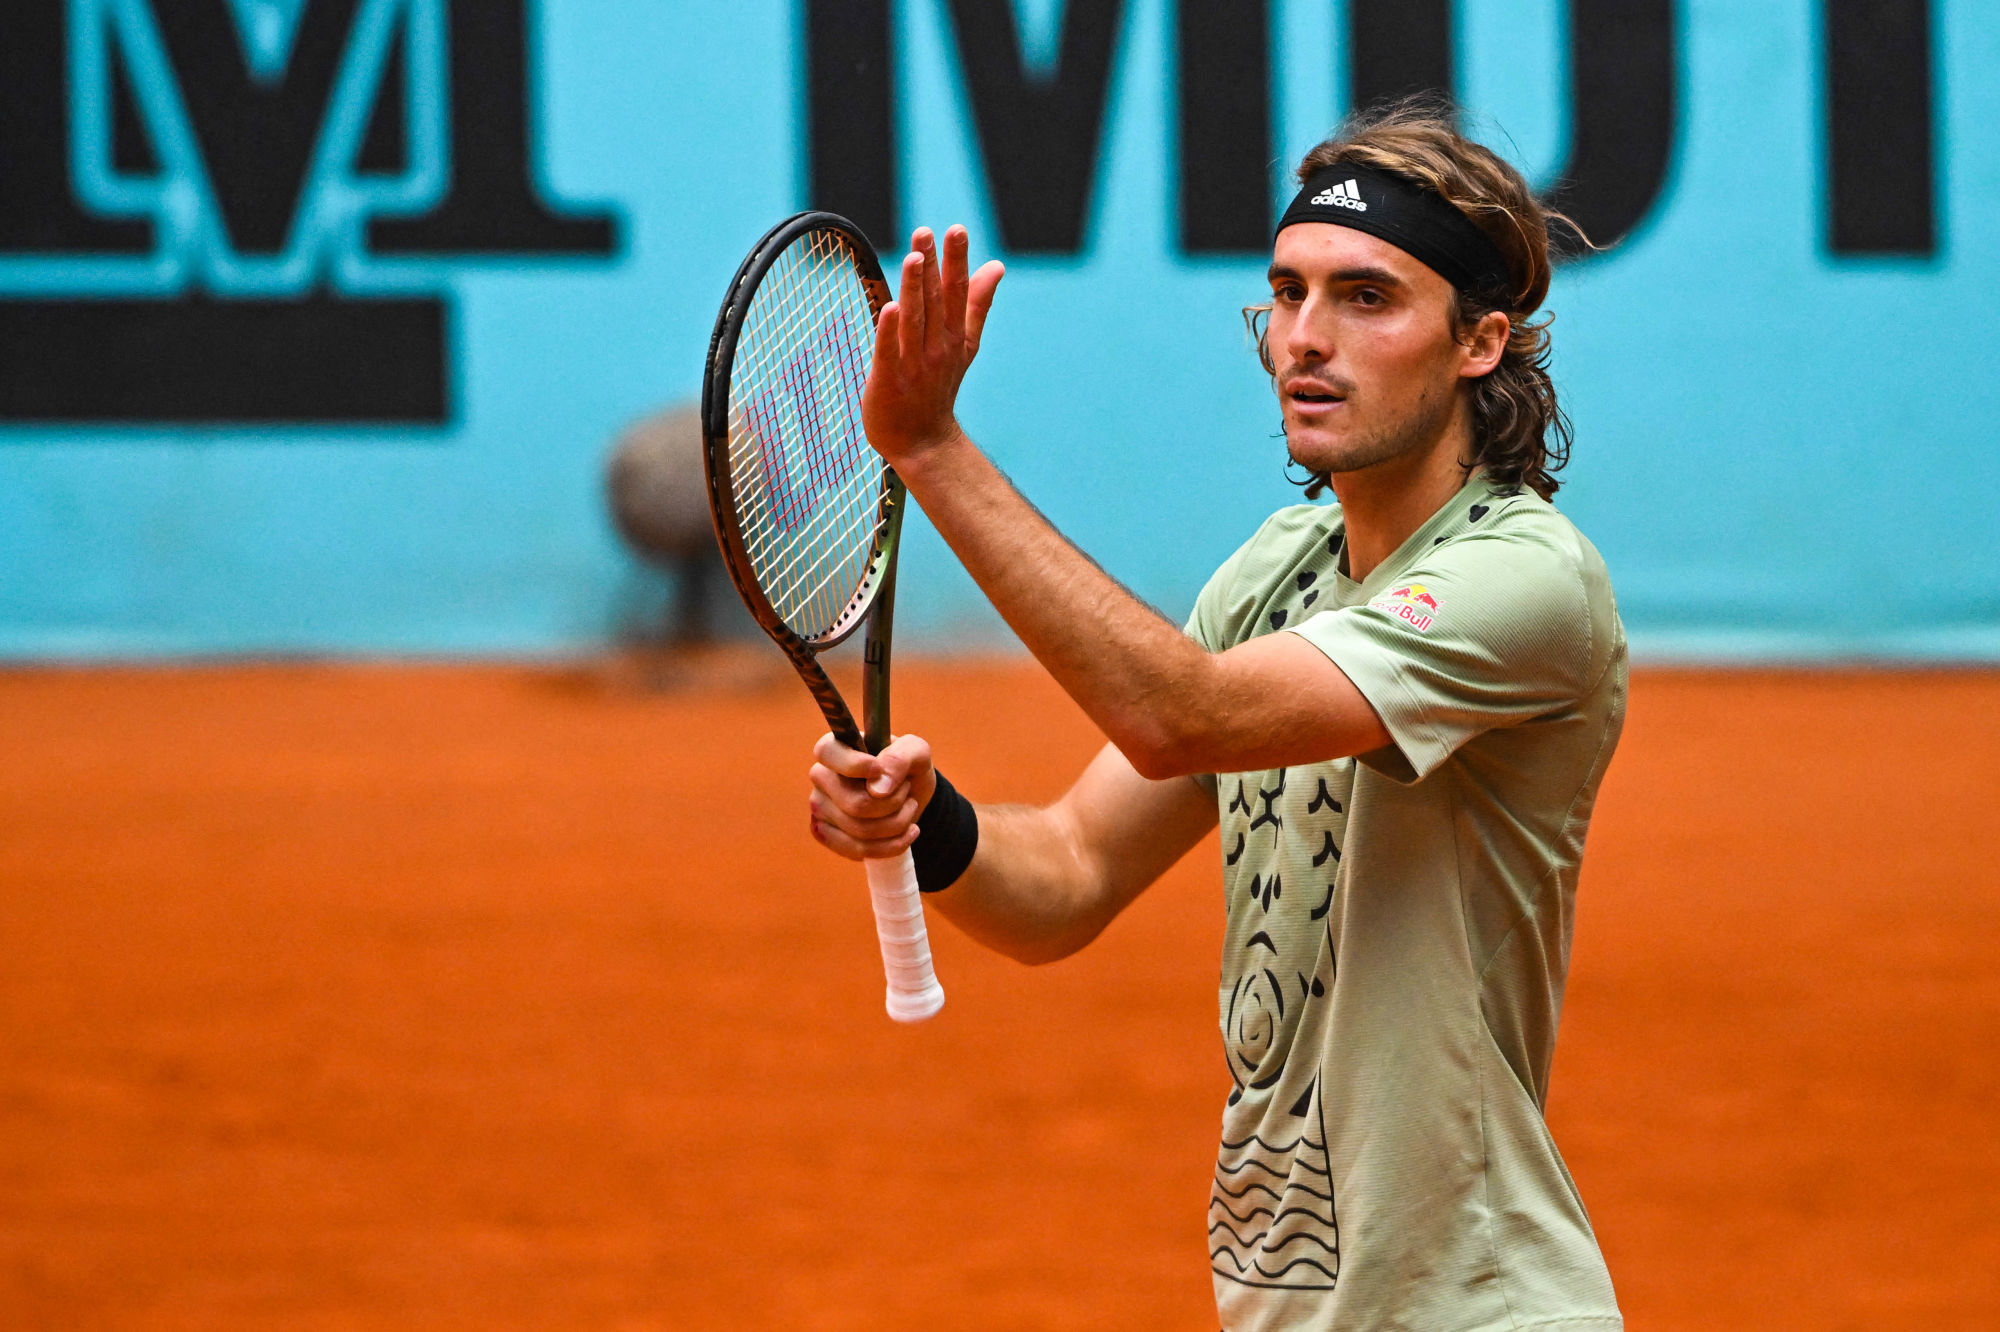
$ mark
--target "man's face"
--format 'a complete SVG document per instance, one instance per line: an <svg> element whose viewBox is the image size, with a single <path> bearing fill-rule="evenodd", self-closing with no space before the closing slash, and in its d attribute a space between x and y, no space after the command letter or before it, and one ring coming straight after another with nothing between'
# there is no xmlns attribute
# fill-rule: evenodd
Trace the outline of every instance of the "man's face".
<svg viewBox="0 0 2000 1332"><path fill-rule="evenodd" d="M1452 335L1456 292L1442 276L1403 251L1367 233L1327 223L1297 223L1279 232L1269 274L1272 292L1268 342L1290 455L1310 470L1332 474L1355 472L1432 445L1450 425L1458 403L1457 387L1467 367L1467 349Z"/></svg>

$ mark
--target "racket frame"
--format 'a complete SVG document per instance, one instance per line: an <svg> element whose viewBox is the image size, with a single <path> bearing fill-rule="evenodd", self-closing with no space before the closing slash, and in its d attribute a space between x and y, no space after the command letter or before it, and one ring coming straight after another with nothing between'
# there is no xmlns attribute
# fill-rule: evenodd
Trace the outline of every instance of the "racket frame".
<svg viewBox="0 0 2000 1332"><path fill-rule="evenodd" d="M730 385L738 342L755 293L764 276L793 243L814 230L840 234L853 256L874 319L891 296L871 243L854 223L835 213L809 209L774 225L751 249L732 280L710 340L702 388L701 413L711 514L719 547L733 584L757 623L791 661L821 709L834 736L844 744L879 753L889 740L888 676L896 563L907 492L892 468L885 466L870 556L858 588L827 631L814 637L802 636L786 623L759 585L745 540L738 526L733 471L730 463L731 423ZM865 624L863 692L865 734L816 656L839 644Z"/></svg>

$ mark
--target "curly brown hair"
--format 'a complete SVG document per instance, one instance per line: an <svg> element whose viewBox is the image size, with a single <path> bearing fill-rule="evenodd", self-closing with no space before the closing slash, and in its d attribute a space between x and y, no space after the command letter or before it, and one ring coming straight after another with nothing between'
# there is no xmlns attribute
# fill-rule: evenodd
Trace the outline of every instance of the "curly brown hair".
<svg viewBox="0 0 2000 1332"><path fill-rule="evenodd" d="M1530 318L1546 297L1551 280L1550 225L1556 222L1584 246L1590 243L1567 216L1542 206L1518 170L1492 151L1458 133L1451 104L1434 96L1391 101L1356 114L1301 159L1296 174L1300 184L1323 167L1350 162L1368 165L1430 188L1461 210L1490 238L1506 261L1512 288L1505 300L1459 291L1453 333L1464 341L1481 318L1495 309L1509 316L1512 329L1497 368L1470 385L1474 441L1472 462L1506 490L1528 487L1547 500L1560 486L1553 474L1568 462L1573 433L1549 373L1551 315ZM1244 312L1265 370L1276 375L1266 333L1269 304L1246 307ZM1305 487L1314 498L1330 484L1325 473L1315 473Z"/></svg>

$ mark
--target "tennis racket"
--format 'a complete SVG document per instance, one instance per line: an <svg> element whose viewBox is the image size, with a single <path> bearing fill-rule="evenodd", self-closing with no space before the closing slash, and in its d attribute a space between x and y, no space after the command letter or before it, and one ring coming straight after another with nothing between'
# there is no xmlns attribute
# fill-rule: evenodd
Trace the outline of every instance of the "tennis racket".
<svg viewBox="0 0 2000 1332"><path fill-rule="evenodd" d="M709 346L701 403L706 465L714 526L732 581L754 618L792 662L840 742L878 754L890 739L889 669L896 554L907 493L891 468L868 447L861 423L861 398L873 349L876 316L891 296L871 246L852 222L827 212L804 212L775 225L752 249L729 286ZM892 859L868 859L866 869L887 980L886 1011L899 1022L917 1022L936 1014L945 1000L933 970L913 860L907 851ZM864 732L816 657L865 625Z"/></svg>

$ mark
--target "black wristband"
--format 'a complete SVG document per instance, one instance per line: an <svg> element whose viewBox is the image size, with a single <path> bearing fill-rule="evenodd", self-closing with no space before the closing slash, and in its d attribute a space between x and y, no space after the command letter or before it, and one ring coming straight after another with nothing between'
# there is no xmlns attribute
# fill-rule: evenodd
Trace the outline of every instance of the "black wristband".
<svg viewBox="0 0 2000 1332"><path fill-rule="evenodd" d="M974 805L958 793L941 773L934 773L936 784L934 794L919 819L920 833L910 848L920 892L935 893L948 887L960 877L973 859L978 843L978 821Z"/></svg>

